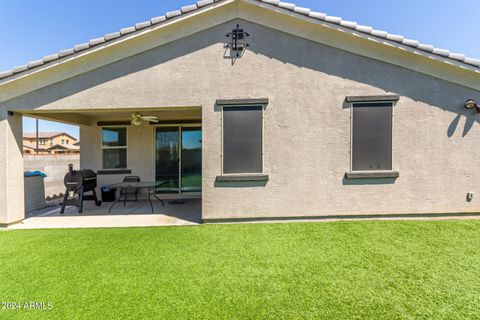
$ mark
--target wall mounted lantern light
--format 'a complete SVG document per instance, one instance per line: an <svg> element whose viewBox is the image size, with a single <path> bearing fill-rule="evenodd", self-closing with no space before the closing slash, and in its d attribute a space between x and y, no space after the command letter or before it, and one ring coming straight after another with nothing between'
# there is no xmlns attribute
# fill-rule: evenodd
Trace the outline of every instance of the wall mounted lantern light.
<svg viewBox="0 0 480 320"><path fill-rule="evenodd" d="M249 33L244 31L244 29L241 29L237 23L237 27L225 36L229 38L229 43L226 44L226 47L231 49L231 50L236 52L236 57L240 57L243 52L245 48L249 46L250 45L245 42L245 37L249 37Z"/></svg>
<svg viewBox="0 0 480 320"><path fill-rule="evenodd" d="M467 100L464 106L467 109L475 109L476 113L480 113L480 107L476 102L476 101L472 99L468 99L470 100Z"/></svg>

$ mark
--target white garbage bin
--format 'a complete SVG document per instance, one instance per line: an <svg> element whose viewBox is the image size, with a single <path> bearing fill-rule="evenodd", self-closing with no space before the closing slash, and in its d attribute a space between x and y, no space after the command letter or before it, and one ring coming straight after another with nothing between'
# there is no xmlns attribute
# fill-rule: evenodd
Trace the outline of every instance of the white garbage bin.
<svg viewBox="0 0 480 320"><path fill-rule="evenodd" d="M46 207L45 198L44 176L39 174L35 175L28 175L26 174L24 178L24 195L25 211L27 212Z"/></svg>

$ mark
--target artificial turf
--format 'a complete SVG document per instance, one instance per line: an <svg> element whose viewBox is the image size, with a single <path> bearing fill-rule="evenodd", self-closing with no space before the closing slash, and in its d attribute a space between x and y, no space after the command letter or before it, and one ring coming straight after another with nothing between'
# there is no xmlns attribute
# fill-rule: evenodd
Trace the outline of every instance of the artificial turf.
<svg viewBox="0 0 480 320"><path fill-rule="evenodd" d="M14 310L0 309L0 319L163 319L474 319L480 317L480 221L354 221L356 222L228 225L208 225L189 227L1 231L0 236L0 302L52 302L51 310L20 309Z"/></svg>

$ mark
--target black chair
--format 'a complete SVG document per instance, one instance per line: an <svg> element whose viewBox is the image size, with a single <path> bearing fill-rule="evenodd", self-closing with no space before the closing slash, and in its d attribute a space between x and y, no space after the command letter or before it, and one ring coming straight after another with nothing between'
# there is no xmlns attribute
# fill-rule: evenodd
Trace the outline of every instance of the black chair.
<svg viewBox="0 0 480 320"><path fill-rule="evenodd" d="M137 188L131 187L133 188L124 188L120 189L120 199L121 201L123 195L124 199L124 207L126 204L127 198L128 198L130 194L132 197L135 197L135 201L139 200L138 199L138 188ZM139 182L141 181L139 176L125 176L123 180L123 182Z"/></svg>

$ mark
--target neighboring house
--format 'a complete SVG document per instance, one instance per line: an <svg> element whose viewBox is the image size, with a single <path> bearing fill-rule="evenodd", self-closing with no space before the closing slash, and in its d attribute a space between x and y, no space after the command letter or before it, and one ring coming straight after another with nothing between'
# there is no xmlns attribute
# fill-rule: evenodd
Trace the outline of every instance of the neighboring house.
<svg viewBox="0 0 480 320"><path fill-rule="evenodd" d="M24 142L23 147L23 153L26 154L36 154L37 152L36 147L34 145L26 144ZM38 149L39 152L38 152L40 155L40 146Z"/></svg>
<svg viewBox="0 0 480 320"><path fill-rule="evenodd" d="M42 154L69 153L80 153L79 147L75 144L78 142L77 139L66 133L62 132L39 132L38 137L38 154ZM23 133L23 152L26 154L37 154L36 149L36 138L37 140L36 133Z"/></svg>
<svg viewBox="0 0 480 320"><path fill-rule="evenodd" d="M478 117L464 106L469 98L480 102L480 61L399 36L274 0L206 0L60 52L0 74L0 223L10 223L24 218L22 177L21 124L23 114L80 125L81 167L99 171L99 185L121 181L126 174L138 175L144 180L168 180L159 192L184 197L202 197L202 217L207 221L233 219L474 212L480 211L480 175L476 163L480 158ZM144 122L136 114L158 117L159 123Z"/></svg>
<svg viewBox="0 0 480 320"><path fill-rule="evenodd" d="M70 144L56 144L48 148L48 152L51 154L76 154L80 153L80 149L79 146L74 145Z"/></svg>

